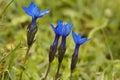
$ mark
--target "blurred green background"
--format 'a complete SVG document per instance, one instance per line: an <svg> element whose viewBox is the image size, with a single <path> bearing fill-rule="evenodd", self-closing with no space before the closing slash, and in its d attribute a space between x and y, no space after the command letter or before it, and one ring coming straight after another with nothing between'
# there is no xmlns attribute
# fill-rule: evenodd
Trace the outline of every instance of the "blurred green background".
<svg viewBox="0 0 120 80"><path fill-rule="evenodd" d="M19 80L19 76L21 69L25 69L23 77L23 80L41 80L44 76L48 66L48 58L49 48L50 46L53 42L55 36L50 26L50 22L56 26L58 20L62 20L66 23L71 22L73 23L73 30L77 33L82 33L84 37L88 37L91 38L89 41L81 46L79 52L79 57L77 65L75 71L73 75L73 80L120 80L120 25L120 0L34 0L34 3L42 10L49 9L51 10L50 14L48 14L37 20L38 31L36 35L36 41L32 47L30 51L29 60L28 58L27 64L25 67L21 66L21 64L24 58L26 51L27 47L26 40L26 30L31 21L31 17L26 14L22 9L22 5L28 7L32 0L0 0L0 80ZM67 48L63 62L60 71L62 75L59 80L69 80L70 70L71 57L73 53L75 45L71 35L71 33L67 39ZM48 76L48 80L53 80L54 77L57 70L57 54L56 57L52 64L52 66L50 72Z"/></svg>

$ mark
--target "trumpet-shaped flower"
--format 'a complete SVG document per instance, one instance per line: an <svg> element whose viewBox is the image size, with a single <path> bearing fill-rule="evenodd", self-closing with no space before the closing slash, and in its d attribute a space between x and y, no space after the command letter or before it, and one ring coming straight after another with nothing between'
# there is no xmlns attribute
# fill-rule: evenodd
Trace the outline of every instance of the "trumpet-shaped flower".
<svg viewBox="0 0 120 80"><path fill-rule="evenodd" d="M37 31L37 26L36 22L37 18L39 18L46 14L47 14L51 11L50 10L46 10L42 11L33 3L35 2L31 2L31 4L27 7L22 7L25 12L30 16L32 17L32 20L30 24L27 29L27 43L29 47L33 44L35 35Z"/></svg>
<svg viewBox="0 0 120 80"><path fill-rule="evenodd" d="M82 34L78 34L78 35L74 32L72 32L72 36L76 45L80 45L84 43L90 39L87 38L82 38Z"/></svg>
<svg viewBox="0 0 120 80"><path fill-rule="evenodd" d="M67 37L70 33L72 29L72 23L64 24L62 22L61 26L62 25L61 33L63 34L61 34L62 38L61 43L58 50L58 60L59 64L58 62L58 67L56 75L56 78L58 78L59 74L59 72L61 65L63 59L66 51L66 39Z"/></svg>
<svg viewBox="0 0 120 80"><path fill-rule="evenodd" d="M73 24L71 23L67 23L69 24L63 24L62 32L62 36L65 37L69 35L72 29Z"/></svg>
<svg viewBox="0 0 120 80"><path fill-rule="evenodd" d="M72 27L72 23L65 24L64 25L62 20L59 20L57 26L55 27L51 24L50 24L55 34L55 39L52 46L53 47L55 51L56 48L57 49L58 41L60 36L62 36L62 40L61 45L62 49L65 49L66 41L66 37L70 34ZM50 55L48 56L50 57ZM52 49L52 48L51 47L51 49ZM55 53L54 54L55 56ZM50 59L51 58L49 58L49 59ZM57 50L56 50L56 51L57 51Z"/></svg>
<svg viewBox="0 0 120 80"><path fill-rule="evenodd" d="M59 20L57 26L55 28L51 23L50 25L52 28L55 34L55 38L53 43L50 47L49 58L49 62L52 62L54 59L55 54L56 54L58 42L59 39L62 34L62 22L63 21Z"/></svg>
<svg viewBox="0 0 120 80"><path fill-rule="evenodd" d="M69 24L63 24L62 27L62 39L61 43L59 47L58 54L58 59L59 63L61 63L65 53L66 49L66 39L67 37L70 33L72 29L72 23L67 23Z"/></svg>
<svg viewBox="0 0 120 80"><path fill-rule="evenodd" d="M49 10L45 10L41 11L34 3L35 2L31 2L31 4L26 8L27 7L22 7L23 9L28 15L33 17L34 19L44 16L44 15L49 13L51 11Z"/></svg>
<svg viewBox="0 0 120 80"><path fill-rule="evenodd" d="M61 20L58 21L58 26L57 24L56 28L51 24L50 24L52 28L55 33L55 34L60 35L66 37L64 36L68 36L71 31L72 27L72 23L65 24L64 25L62 20Z"/></svg>
<svg viewBox="0 0 120 80"><path fill-rule="evenodd" d="M60 21L59 19L58 24L55 28L52 24L50 24L52 28L56 35L60 35L58 36L62 35L62 30L63 26L62 28L63 24L62 26L63 21L61 19Z"/></svg>
<svg viewBox="0 0 120 80"><path fill-rule="evenodd" d="M72 55L71 68L71 73L73 71L76 65L78 58L78 54L80 45L81 45L89 40L88 38L82 38L82 34L78 34L78 35L74 32L72 32L73 39L76 45L74 51L73 55Z"/></svg>
<svg viewBox="0 0 120 80"><path fill-rule="evenodd" d="M72 29L72 25L73 27L72 23L67 23L69 24L63 24L62 31L62 37L61 48L64 49L65 49L66 43L66 38L70 33Z"/></svg>

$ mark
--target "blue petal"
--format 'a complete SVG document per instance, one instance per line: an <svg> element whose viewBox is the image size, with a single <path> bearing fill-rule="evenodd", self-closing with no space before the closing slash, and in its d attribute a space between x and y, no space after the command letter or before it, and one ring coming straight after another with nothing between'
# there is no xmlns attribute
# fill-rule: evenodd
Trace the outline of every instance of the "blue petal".
<svg viewBox="0 0 120 80"><path fill-rule="evenodd" d="M58 26L62 26L63 22L64 21L60 20L58 22Z"/></svg>
<svg viewBox="0 0 120 80"><path fill-rule="evenodd" d="M49 13L51 11L49 10L43 10L45 11L41 11L39 15L39 17L43 17L42 16Z"/></svg>
<svg viewBox="0 0 120 80"><path fill-rule="evenodd" d="M60 21L59 19L58 24L56 28L56 34L61 35L62 33L62 32L63 26L62 28L63 24L62 26L63 21L61 19Z"/></svg>
<svg viewBox="0 0 120 80"><path fill-rule="evenodd" d="M72 23L68 23L65 27L65 36L68 36L70 34L72 27Z"/></svg>
<svg viewBox="0 0 120 80"><path fill-rule="evenodd" d="M77 36L75 32L73 30L72 32L72 36L75 43L77 43Z"/></svg>
<svg viewBox="0 0 120 80"><path fill-rule="evenodd" d="M72 27L72 23L69 23L65 25L63 25L63 21L61 20L59 20L58 22L58 26L57 24L56 28L53 29L57 35L60 35L66 37L68 34L69 36L69 34L71 31Z"/></svg>
<svg viewBox="0 0 120 80"><path fill-rule="evenodd" d="M56 32L54 27L53 24L50 24L50 25L52 28L54 32Z"/></svg>
<svg viewBox="0 0 120 80"><path fill-rule="evenodd" d="M25 12L29 15L33 17L37 17L36 14L37 16L40 12L40 9L33 3L35 2L31 2L31 4L27 7L29 8L23 7L22 7Z"/></svg>
<svg viewBox="0 0 120 80"><path fill-rule="evenodd" d="M29 9L25 7L22 7L25 12L30 16L34 16L33 15Z"/></svg>
<svg viewBox="0 0 120 80"><path fill-rule="evenodd" d="M78 44L80 44L80 45L84 43L90 39L87 38L81 38L83 39L79 39Z"/></svg>
<svg viewBox="0 0 120 80"><path fill-rule="evenodd" d="M56 27L56 34L61 35L62 35L62 31L63 27L59 25Z"/></svg>
<svg viewBox="0 0 120 80"><path fill-rule="evenodd" d="M40 14L40 11L38 7L36 6L32 8L31 11L34 16L32 16L38 18Z"/></svg>
<svg viewBox="0 0 120 80"><path fill-rule="evenodd" d="M63 27L62 30L62 36L65 36L66 32L66 27L65 26L61 26Z"/></svg>
<svg viewBox="0 0 120 80"><path fill-rule="evenodd" d="M62 26L62 21L58 21L58 25L55 27L51 24L50 24L56 35L61 35L62 33L62 28L61 24Z"/></svg>
<svg viewBox="0 0 120 80"><path fill-rule="evenodd" d="M68 36L70 34L72 27L72 23L67 23L69 24L63 25L62 34L62 36Z"/></svg>
<svg viewBox="0 0 120 80"><path fill-rule="evenodd" d="M82 38L82 34L80 32L77 36L77 40L80 40Z"/></svg>
<svg viewBox="0 0 120 80"><path fill-rule="evenodd" d="M62 27L57 25L55 28L51 23L50 25L55 33L55 34L60 35L62 34Z"/></svg>
<svg viewBox="0 0 120 80"><path fill-rule="evenodd" d="M38 18L40 14L40 10L39 7L37 7L34 3L33 1L28 8L29 9L32 11L30 12L34 15L32 17Z"/></svg>
<svg viewBox="0 0 120 80"><path fill-rule="evenodd" d="M34 2L31 2L29 6L28 5L28 9L36 8L37 7ZM40 9L39 8L39 10L40 10Z"/></svg>
<svg viewBox="0 0 120 80"><path fill-rule="evenodd" d="M43 16L44 15L49 13L51 11L49 10L40 11L39 7L34 4L34 2L31 2L31 3L28 8L24 7L22 7L23 9L28 15L33 17L34 18L38 18Z"/></svg>
<svg viewBox="0 0 120 80"><path fill-rule="evenodd" d="M76 44L76 45L80 45L84 43L90 39L87 38L82 38L82 34L78 34L78 35L74 33L76 32L72 32L72 34L74 41Z"/></svg>

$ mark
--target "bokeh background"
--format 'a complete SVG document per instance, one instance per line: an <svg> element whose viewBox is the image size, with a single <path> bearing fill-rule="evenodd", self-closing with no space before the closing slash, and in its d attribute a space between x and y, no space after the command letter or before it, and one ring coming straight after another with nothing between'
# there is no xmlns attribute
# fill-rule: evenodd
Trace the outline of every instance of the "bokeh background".
<svg viewBox="0 0 120 80"><path fill-rule="evenodd" d="M82 33L84 37L87 37L91 39L86 43L82 45L81 46L79 52L79 57L77 65L73 75L73 80L120 80L120 0L33 0L0 0L0 80L19 80L19 76L22 69L25 69L23 77L23 80L41 80L44 76L48 66L48 55L50 46L53 42L55 36L50 26L50 22L56 26L58 20L62 20L66 23L71 22L73 23L73 30L77 33ZM26 40L26 36L27 26L29 25L31 21L31 17L26 14L22 9L22 6L29 6L29 5L32 1L42 10L49 9L51 10L50 14L48 14L37 20L38 31L36 35L36 40L30 51L29 59L28 60L26 66L22 66L21 64L24 58L26 51L27 47ZM60 72L62 76L61 75L60 80L69 80L70 71L71 57L73 53L75 45L71 35L71 33L67 39L67 48L61 68ZM50 72L48 76L48 80L53 80L54 77L57 69L57 54L56 57L52 64L52 66Z"/></svg>

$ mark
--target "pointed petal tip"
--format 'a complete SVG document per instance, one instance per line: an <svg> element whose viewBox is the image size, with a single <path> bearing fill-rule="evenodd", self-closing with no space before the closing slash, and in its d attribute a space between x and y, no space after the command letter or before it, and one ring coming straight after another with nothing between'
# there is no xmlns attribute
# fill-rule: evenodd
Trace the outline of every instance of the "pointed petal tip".
<svg viewBox="0 0 120 80"><path fill-rule="evenodd" d="M48 10L40 11L40 12L37 16L37 17L41 17L45 15L46 14L50 13L50 12L49 8Z"/></svg>
<svg viewBox="0 0 120 80"><path fill-rule="evenodd" d="M92 40L89 38L87 38L87 41Z"/></svg>
<svg viewBox="0 0 120 80"><path fill-rule="evenodd" d="M27 15L28 13L28 15L33 17L33 15L31 11L27 8L23 6L22 8L25 12Z"/></svg>
<svg viewBox="0 0 120 80"><path fill-rule="evenodd" d="M83 39L79 39L78 43L79 45L83 44L89 40L88 38L81 38Z"/></svg>
<svg viewBox="0 0 120 80"><path fill-rule="evenodd" d="M35 4L33 1L29 4Z"/></svg>
<svg viewBox="0 0 120 80"><path fill-rule="evenodd" d="M72 27L73 27L73 24L71 23L68 24Z"/></svg>
<svg viewBox="0 0 120 80"><path fill-rule="evenodd" d="M27 8L24 6L22 6L22 8L26 13Z"/></svg>
<svg viewBox="0 0 120 80"><path fill-rule="evenodd" d="M66 24L66 26L71 30L73 26L73 24L71 23Z"/></svg>
<svg viewBox="0 0 120 80"><path fill-rule="evenodd" d="M72 33L73 36L76 35L76 34L73 30Z"/></svg>
<svg viewBox="0 0 120 80"><path fill-rule="evenodd" d="M75 43L77 43L77 35L73 30L72 32L72 36Z"/></svg>
<svg viewBox="0 0 120 80"><path fill-rule="evenodd" d="M27 7L23 6L22 6L23 11L24 9L25 8Z"/></svg>
<svg viewBox="0 0 120 80"><path fill-rule="evenodd" d="M50 25L53 31L55 32L55 28L53 24L50 23Z"/></svg>
<svg viewBox="0 0 120 80"><path fill-rule="evenodd" d="M62 24L63 22L64 21L60 20L59 19L58 24Z"/></svg>
<svg viewBox="0 0 120 80"><path fill-rule="evenodd" d="M47 9L47 13L50 13L50 9Z"/></svg>
<svg viewBox="0 0 120 80"><path fill-rule="evenodd" d="M53 29L54 27L54 26L51 22L50 25Z"/></svg>

